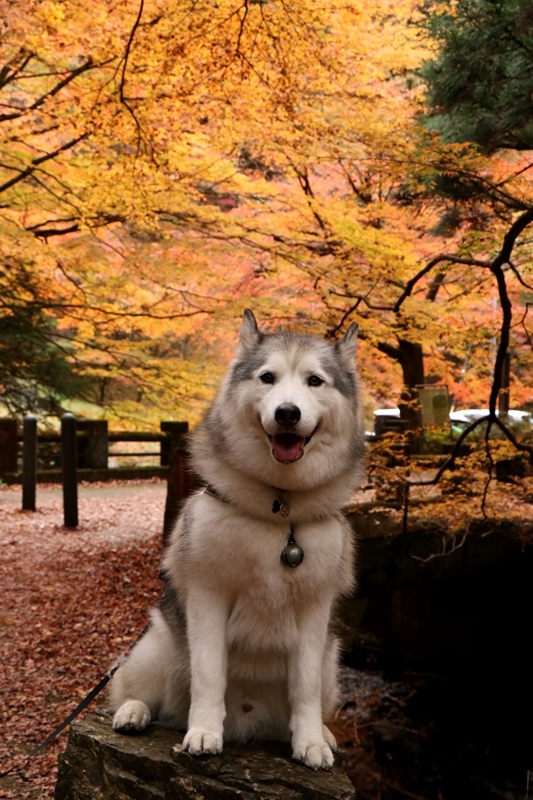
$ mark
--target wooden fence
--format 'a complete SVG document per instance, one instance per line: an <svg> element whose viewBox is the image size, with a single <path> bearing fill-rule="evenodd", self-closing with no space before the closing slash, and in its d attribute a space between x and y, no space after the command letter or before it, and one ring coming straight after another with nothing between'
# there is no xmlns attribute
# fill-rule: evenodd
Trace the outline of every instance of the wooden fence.
<svg viewBox="0 0 533 800"><path fill-rule="evenodd" d="M164 421L160 423L160 432L118 431L110 431L106 420L76 420L77 458L77 468L83 470L114 470L110 465L110 459L131 458L139 459L157 456L160 467L169 467L171 450L184 448L184 438L188 431L188 422ZM20 428L16 418L0 418L0 478L7 479L21 472L24 443L24 426ZM62 469L62 432L41 431L37 430L37 468L39 473ZM111 449L116 443L153 443L155 447L149 450L120 450ZM33 417L27 414L26 420Z"/></svg>
<svg viewBox="0 0 533 800"><path fill-rule="evenodd" d="M123 470L108 467L110 457L159 455L159 476L167 478L167 492L164 515L163 534L165 541L173 526L181 504L199 484L188 465L185 449L185 437L188 431L188 422L162 421L159 433L109 431L106 421L76 420L74 415L66 413L61 420L61 433L38 432L36 416L29 414L24 417L22 432L14 419L0 419L0 478L13 483L22 482L22 509L36 511L36 491L38 481L61 480L63 488L64 525L75 529L78 524L78 480L104 480L119 477L148 477L144 468ZM150 452L110 452L109 445L116 442L144 442L157 443L160 449ZM42 469L43 464L51 465L57 469Z"/></svg>

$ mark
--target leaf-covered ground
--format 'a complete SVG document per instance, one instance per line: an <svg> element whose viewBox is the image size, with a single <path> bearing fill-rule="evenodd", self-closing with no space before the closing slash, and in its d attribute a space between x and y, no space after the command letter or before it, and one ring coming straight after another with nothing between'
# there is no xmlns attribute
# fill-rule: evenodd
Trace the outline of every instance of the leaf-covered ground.
<svg viewBox="0 0 533 800"><path fill-rule="evenodd" d="M162 550L161 533L166 490L164 481L148 481L81 485L79 492L79 527L75 530L64 529L61 487L38 485L36 512L21 511L21 486L0 486L0 552L2 600L0 611L1 714L0 773L15 767L0 779L0 797L34 800L52 798L57 775L57 759L68 743L65 731L40 754L28 760L25 756L59 724L108 670L119 654L134 640L146 623L148 610L158 601L160 590L158 574ZM333 724L336 735L346 748L345 768L373 791L381 782L372 763L373 747L365 738L369 720L384 715L401 721L405 685L394 688L377 676L361 676L355 686L351 670L343 671L343 697L346 705Z"/></svg>
<svg viewBox="0 0 533 800"><path fill-rule="evenodd" d="M68 742L65 732L40 754L28 760L24 757L58 725L108 670L113 662L144 628L148 610L159 600L160 586L158 574L162 551L162 525L167 485L162 481L151 481L81 485L79 507L80 526L75 530L64 529L61 487L38 486L37 512L21 512L21 486L0 486L0 558L1 590L0 623L0 688L2 733L0 737L0 798L31 800L52 798L57 775L57 758ZM342 764L365 800L441 797L439 787L447 760L436 759L432 743L435 724L426 701L431 686L426 679L390 680L378 672L342 669L342 707L332 726L344 753ZM515 797L497 792L491 787L493 797Z"/></svg>
<svg viewBox="0 0 533 800"><path fill-rule="evenodd" d="M147 612L158 599L160 588L158 576L166 486L160 480L139 485L95 484L79 487L79 527L75 530L64 529L61 491L58 487L38 486L36 512L21 511L21 486L0 487L0 554L1 592L0 621L1 707L0 774L42 741L62 721L107 671L114 661L145 625ZM52 798L59 752L65 748L67 738L65 732L43 752L0 780L0 798Z"/></svg>

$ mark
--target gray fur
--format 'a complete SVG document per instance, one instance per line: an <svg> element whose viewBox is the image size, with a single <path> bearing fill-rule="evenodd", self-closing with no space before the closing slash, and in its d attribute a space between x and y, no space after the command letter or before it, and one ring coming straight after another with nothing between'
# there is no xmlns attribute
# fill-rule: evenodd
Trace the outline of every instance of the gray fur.
<svg viewBox="0 0 533 800"><path fill-rule="evenodd" d="M266 343L270 340L264 336L264 345L259 344L248 353L247 357L240 360L235 361L231 370L230 385L235 385L244 381L251 380L255 372L260 369L265 360L266 352Z"/></svg>
<svg viewBox="0 0 533 800"><path fill-rule="evenodd" d="M318 341L316 337L309 334L298 334L287 332L272 334L261 334L257 329L257 337L253 341L249 333L246 348L240 348L241 357L238 355L232 366L230 374L230 387L252 379L266 361L270 353L274 351L287 351L295 347L302 352L316 353L318 359L322 366L332 377L337 390L347 397L353 397L357 403L357 388L355 376L353 370L353 357L351 366L343 356L343 347L347 341L351 341L357 334L357 325L353 324L349 329L344 338L338 342L334 343L323 340L317 348Z"/></svg>
<svg viewBox="0 0 533 800"><path fill-rule="evenodd" d="M332 632L333 610L339 598L351 592L354 585L354 546L352 530L339 511L355 489L362 473L363 436L355 362L356 331L354 327L335 345L313 336L290 333L262 335L251 310L245 311L236 358L204 420L192 434L190 445L193 468L211 489L195 493L186 502L171 538L164 562L165 591L147 632L113 679L111 689L115 731L142 731L154 718L187 730L182 747L194 756L221 752L224 740L272 739L291 740L293 757L313 769L329 769L333 763L334 738L322 722L334 713L337 696L338 641ZM304 552L304 560L293 569L280 560L291 531ZM286 404L298 405L299 416L290 419L277 413ZM274 383L261 381L259 372L264 366L276 376ZM273 512L282 497L288 515ZM323 383L308 380L318 373Z"/></svg>
<svg viewBox="0 0 533 800"><path fill-rule="evenodd" d="M181 637L186 631L187 624L184 606L181 598L179 594L173 586L169 576L163 571L164 588L159 605L159 609L168 626L172 629L176 637Z"/></svg>

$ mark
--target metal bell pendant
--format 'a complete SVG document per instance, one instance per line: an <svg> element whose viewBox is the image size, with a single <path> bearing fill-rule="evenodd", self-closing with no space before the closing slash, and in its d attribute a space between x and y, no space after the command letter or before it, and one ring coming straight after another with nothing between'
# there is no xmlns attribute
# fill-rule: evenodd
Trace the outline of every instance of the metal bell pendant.
<svg viewBox="0 0 533 800"><path fill-rule="evenodd" d="M298 566L303 562L304 556L304 551L297 543L294 537L293 530L291 529L287 544L283 550L281 556L282 561L288 566L293 568Z"/></svg>

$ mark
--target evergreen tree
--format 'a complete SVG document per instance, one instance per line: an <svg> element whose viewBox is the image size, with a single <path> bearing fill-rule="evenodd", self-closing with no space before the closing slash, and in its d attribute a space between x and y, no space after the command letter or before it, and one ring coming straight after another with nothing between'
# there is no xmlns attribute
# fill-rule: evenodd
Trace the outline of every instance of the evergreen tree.
<svg viewBox="0 0 533 800"><path fill-rule="evenodd" d="M57 321L46 309L47 303L42 294L42 289L31 269L31 265L9 259L0 264L0 406L12 414L30 412L34 413L57 414L62 413L62 400L76 396L88 385L87 379L77 373L71 361L72 345L57 334Z"/></svg>
<svg viewBox="0 0 533 800"><path fill-rule="evenodd" d="M485 152L491 153L500 148L533 149L533 3L529 0L447 0L438 3L428 2L422 8L425 27L439 47L436 57L424 65L420 73L428 85L427 101L431 110L425 121L428 126L438 130L447 142L477 142Z"/></svg>

